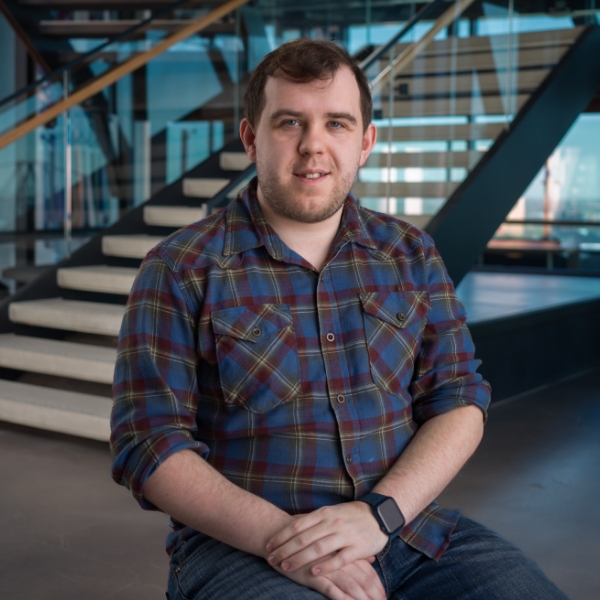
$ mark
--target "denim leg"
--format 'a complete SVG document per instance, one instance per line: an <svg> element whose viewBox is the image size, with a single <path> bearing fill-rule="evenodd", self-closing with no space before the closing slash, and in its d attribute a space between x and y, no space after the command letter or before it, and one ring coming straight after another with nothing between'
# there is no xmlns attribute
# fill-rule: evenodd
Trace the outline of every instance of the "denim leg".
<svg viewBox="0 0 600 600"><path fill-rule="evenodd" d="M462 516L451 537L450 547L438 562L429 559L397 538L377 557L388 591L388 597L395 600L567 600L566 596L546 577L537 565L514 546L483 526Z"/></svg>
<svg viewBox="0 0 600 600"><path fill-rule="evenodd" d="M176 549L172 556L169 576L168 589L169 600L326 600L322 594L293 582L273 569L263 559L236 549L202 534L197 534Z"/></svg>

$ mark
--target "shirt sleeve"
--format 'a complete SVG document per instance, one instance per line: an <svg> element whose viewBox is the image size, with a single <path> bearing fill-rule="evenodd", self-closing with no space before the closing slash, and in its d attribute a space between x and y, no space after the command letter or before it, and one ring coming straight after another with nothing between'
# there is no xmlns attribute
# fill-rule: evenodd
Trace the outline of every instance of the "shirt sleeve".
<svg viewBox="0 0 600 600"><path fill-rule="evenodd" d="M425 251L430 307L420 349L416 362L410 390L413 398L413 418L419 425L433 417L459 407L474 405L480 407L486 420L490 400L491 387L476 370L481 361L474 359L475 348L469 331L465 324L467 317L465 309L456 296L455 289L441 258L429 237L426 241Z"/></svg>
<svg viewBox="0 0 600 600"><path fill-rule="evenodd" d="M153 252L144 261L130 294L119 336L118 353L113 386L114 403L111 418L111 452L113 456L112 476L116 482L128 487L143 508L157 510L154 506L143 498L142 492L145 481L164 460L177 451L190 448L205 458L209 455L207 446L195 439L198 390L196 375L197 353L195 339L196 324L174 275L160 256Z"/></svg>

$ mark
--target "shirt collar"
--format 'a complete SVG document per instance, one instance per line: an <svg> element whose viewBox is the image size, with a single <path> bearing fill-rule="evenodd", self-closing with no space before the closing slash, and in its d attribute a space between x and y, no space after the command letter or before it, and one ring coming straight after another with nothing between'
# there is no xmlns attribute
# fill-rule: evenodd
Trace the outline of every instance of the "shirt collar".
<svg viewBox="0 0 600 600"><path fill-rule="evenodd" d="M277 260L283 260L286 253L286 247L278 236L265 220L256 197L257 180L255 176L236 199L227 207L225 240L223 253L227 256L239 253L262 246ZM366 232L366 226L360 214L355 197L350 193L346 199L340 227L332 246L332 250L336 249L348 241L353 242L372 249L377 249L375 241Z"/></svg>

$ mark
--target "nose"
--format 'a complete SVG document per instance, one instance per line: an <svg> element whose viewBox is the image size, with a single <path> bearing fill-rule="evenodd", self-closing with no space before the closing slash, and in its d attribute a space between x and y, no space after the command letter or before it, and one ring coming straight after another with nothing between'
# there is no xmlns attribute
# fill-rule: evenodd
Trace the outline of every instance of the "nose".
<svg viewBox="0 0 600 600"><path fill-rule="evenodd" d="M303 130L298 149L301 154L306 155L316 155L324 152L325 144L324 135L326 134L317 126L312 124L306 126Z"/></svg>

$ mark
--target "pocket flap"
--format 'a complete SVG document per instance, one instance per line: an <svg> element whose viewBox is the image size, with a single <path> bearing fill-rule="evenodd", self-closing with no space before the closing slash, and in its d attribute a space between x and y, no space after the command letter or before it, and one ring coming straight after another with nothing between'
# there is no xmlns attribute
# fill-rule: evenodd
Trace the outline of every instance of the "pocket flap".
<svg viewBox="0 0 600 600"><path fill-rule="evenodd" d="M218 335L224 335L252 342L257 342L289 325L292 321L289 305L285 304L261 304L235 307L214 311L210 314L214 333Z"/></svg>
<svg viewBox="0 0 600 600"><path fill-rule="evenodd" d="M403 328L413 322L421 319L425 317L430 307L429 298L429 294L424 291L408 291L404 292L379 292L363 293L359 295L365 312L399 328Z"/></svg>

